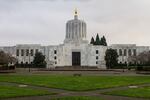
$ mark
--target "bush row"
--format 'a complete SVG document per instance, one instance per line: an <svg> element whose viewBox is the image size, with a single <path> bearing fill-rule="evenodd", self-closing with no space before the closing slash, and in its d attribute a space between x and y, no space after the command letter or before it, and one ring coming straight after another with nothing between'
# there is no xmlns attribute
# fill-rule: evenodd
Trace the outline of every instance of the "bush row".
<svg viewBox="0 0 150 100"><path fill-rule="evenodd" d="M150 66L137 66L136 70L139 71L150 71Z"/></svg>
<svg viewBox="0 0 150 100"><path fill-rule="evenodd" d="M15 66L0 66L0 70L14 70L15 68Z"/></svg>
<svg viewBox="0 0 150 100"><path fill-rule="evenodd" d="M32 64L16 64L16 67L19 68L30 68L28 67L33 68L45 68L47 66L43 64L36 66Z"/></svg>

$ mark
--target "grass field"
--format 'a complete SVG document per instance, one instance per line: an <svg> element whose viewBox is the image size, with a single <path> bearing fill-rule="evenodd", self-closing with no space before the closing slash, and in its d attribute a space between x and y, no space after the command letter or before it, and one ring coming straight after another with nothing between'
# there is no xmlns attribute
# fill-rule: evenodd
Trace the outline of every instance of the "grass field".
<svg viewBox="0 0 150 100"><path fill-rule="evenodd" d="M72 76L58 75L1 75L0 77L0 81L11 82L21 83L34 85L43 86L54 88L59 88L68 90L81 91L90 90L106 88L116 87L121 86L125 86L129 85L136 84L150 83L150 76L86 76L76 77Z"/></svg>
<svg viewBox="0 0 150 100"><path fill-rule="evenodd" d="M43 95L54 94L47 91L41 90L40 91L31 89L29 88L25 88L10 86L0 86L0 99L5 98L19 97L26 96L30 96Z"/></svg>
<svg viewBox="0 0 150 100"><path fill-rule="evenodd" d="M81 96L72 96L68 97L65 97L53 99L51 100L103 100L97 97L93 97Z"/></svg>
<svg viewBox="0 0 150 100"><path fill-rule="evenodd" d="M145 98L150 99L150 87L143 87L139 88L136 88L132 89L134 88L130 89L132 88L125 90L111 91L112 92L103 93L105 94L114 95L123 96L134 97L141 98Z"/></svg>

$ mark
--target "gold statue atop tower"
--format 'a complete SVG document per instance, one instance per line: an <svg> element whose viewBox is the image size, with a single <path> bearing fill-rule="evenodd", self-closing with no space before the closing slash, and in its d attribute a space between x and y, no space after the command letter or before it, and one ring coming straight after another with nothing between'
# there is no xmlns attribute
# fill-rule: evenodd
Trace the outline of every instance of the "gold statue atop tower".
<svg viewBox="0 0 150 100"><path fill-rule="evenodd" d="M74 13L76 14L74 15L78 15L78 12L76 8Z"/></svg>
<svg viewBox="0 0 150 100"><path fill-rule="evenodd" d="M78 13L77 9L75 9L74 14L74 19L78 19Z"/></svg>

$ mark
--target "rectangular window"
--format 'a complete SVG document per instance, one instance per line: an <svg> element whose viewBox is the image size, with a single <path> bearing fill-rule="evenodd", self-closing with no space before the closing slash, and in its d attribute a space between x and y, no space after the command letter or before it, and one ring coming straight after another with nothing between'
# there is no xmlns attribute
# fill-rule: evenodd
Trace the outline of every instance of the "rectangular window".
<svg viewBox="0 0 150 100"><path fill-rule="evenodd" d="M25 50L21 49L21 56L24 56L24 51Z"/></svg>
<svg viewBox="0 0 150 100"><path fill-rule="evenodd" d="M123 50L119 49L119 55L122 56L122 51Z"/></svg>
<svg viewBox="0 0 150 100"><path fill-rule="evenodd" d="M29 49L26 49L26 56L29 56Z"/></svg>
<svg viewBox="0 0 150 100"><path fill-rule="evenodd" d="M16 52L16 56L19 56L19 49L17 49Z"/></svg>
<svg viewBox="0 0 150 100"><path fill-rule="evenodd" d="M127 56L127 51L128 50L124 49L124 56Z"/></svg>
<svg viewBox="0 0 150 100"><path fill-rule="evenodd" d="M55 55L54 59L56 60L57 58Z"/></svg>
<svg viewBox="0 0 150 100"><path fill-rule="evenodd" d="M134 56L138 55L137 54L136 51L136 49L133 50Z"/></svg>
<svg viewBox="0 0 150 100"><path fill-rule="evenodd" d="M58 51L54 50L54 54L57 54L57 52Z"/></svg>
<svg viewBox="0 0 150 100"><path fill-rule="evenodd" d="M128 55L131 56L132 54L131 53L131 49L128 50Z"/></svg>
<svg viewBox="0 0 150 100"><path fill-rule="evenodd" d="M31 56L33 56L34 53L32 48L30 51Z"/></svg>
<svg viewBox="0 0 150 100"><path fill-rule="evenodd" d="M56 64L57 64L56 60L55 63Z"/></svg>
<svg viewBox="0 0 150 100"><path fill-rule="evenodd" d="M96 54L99 54L99 52L100 51L96 50Z"/></svg>
<svg viewBox="0 0 150 100"><path fill-rule="evenodd" d="M96 61L96 64L98 64L98 61Z"/></svg>
<svg viewBox="0 0 150 100"><path fill-rule="evenodd" d="M98 56L96 56L96 59L98 59Z"/></svg>

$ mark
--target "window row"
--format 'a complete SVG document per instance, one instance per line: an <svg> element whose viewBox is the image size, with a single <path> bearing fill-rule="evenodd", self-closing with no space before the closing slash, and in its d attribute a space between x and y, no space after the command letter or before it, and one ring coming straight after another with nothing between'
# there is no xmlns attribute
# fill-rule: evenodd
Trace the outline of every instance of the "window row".
<svg viewBox="0 0 150 100"><path fill-rule="evenodd" d="M17 49L16 52L16 56L34 56L34 49L29 49L31 50L27 49ZM39 52L38 51L38 49L35 49L35 53Z"/></svg>
<svg viewBox="0 0 150 100"><path fill-rule="evenodd" d="M126 64L130 65L135 64L137 63L135 61L129 62L121 62L120 60L119 64L123 64L128 65Z"/></svg>
<svg viewBox="0 0 150 100"><path fill-rule="evenodd" d="M137 54L136 49L122 49L124 50L120 49L119 50L119 56L127 56L127 52L128 54L128 56L136 56Z"/></svg>
<svg viewBox="0 0 150 100"><path fill-rule="evenodd" d="M99 58L100 57L96 56L96 64L98 64L98 61L97 61ZM99 50L96 50L96 54L99 54Z"/></svg>

